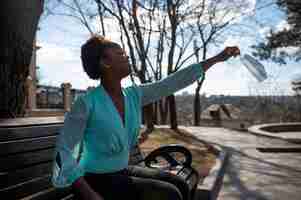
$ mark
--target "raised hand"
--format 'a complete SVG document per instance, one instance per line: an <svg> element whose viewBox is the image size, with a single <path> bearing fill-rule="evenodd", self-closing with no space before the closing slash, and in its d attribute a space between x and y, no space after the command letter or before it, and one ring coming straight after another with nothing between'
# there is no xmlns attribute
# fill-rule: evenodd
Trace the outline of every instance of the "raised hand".
<svg viewBox="0 0 301 200"><path fill-rule="evenodd" d="M225 61L234 56L235 57L239 55L240 55L240 49L236 46L232 46L230 47L226 47L222 52L217 55L218 60L221 61Z"/></svg>

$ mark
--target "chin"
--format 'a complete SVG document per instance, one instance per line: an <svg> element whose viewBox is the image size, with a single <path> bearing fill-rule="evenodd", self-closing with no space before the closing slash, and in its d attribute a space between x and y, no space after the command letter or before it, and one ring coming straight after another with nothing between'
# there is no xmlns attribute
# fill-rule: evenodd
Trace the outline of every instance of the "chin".
<svg viewBox="0 0 301 200"><path fill-rule="evenodd" d="M129 76L127 75L131 74L131 70L130 65L125 65L124 67L123 65L122 71L121 69L120 73L123 78Z"/></svg>
<svg viewBox="0 0 301 200"><path fill-rule="evenodd" d="M129 71L123 75L123 78L125 78L131 74L131 72Z"/></svg>

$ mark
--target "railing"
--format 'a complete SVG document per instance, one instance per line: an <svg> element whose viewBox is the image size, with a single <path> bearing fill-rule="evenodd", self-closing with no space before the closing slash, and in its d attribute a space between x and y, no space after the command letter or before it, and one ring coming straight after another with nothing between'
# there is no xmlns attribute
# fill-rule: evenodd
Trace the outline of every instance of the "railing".
<svg viewBox="0 0 301 200"><path fill-rule="evenodd" d="M26 116L45 116L64 115L65 112L70 111L72 103L78 96L85 93L89 90L94 87L88 87L87 90L73 89L71 83L62 83L60 87L49 86L41 85L35 86L34 82L29 78L27 80L27 93Z"/></svg>

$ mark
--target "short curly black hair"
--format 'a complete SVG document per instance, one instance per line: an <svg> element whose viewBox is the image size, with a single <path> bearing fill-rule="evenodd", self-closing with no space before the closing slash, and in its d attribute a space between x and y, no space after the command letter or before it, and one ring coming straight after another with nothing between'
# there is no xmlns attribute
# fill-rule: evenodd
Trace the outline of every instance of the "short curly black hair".
<svg viewBox="0 0 301 200"><path fill-rule="evenodd" d="M81 50L81 59L84 70L91 79L96 80L101 79L101 67L102 69L101 63L101 59L105 57L104 52L105 49L108 48L116 47L120 47L119 44L113 42L104 38L104 37L98 35L94 35L90 38L82 45Z"/></svg>

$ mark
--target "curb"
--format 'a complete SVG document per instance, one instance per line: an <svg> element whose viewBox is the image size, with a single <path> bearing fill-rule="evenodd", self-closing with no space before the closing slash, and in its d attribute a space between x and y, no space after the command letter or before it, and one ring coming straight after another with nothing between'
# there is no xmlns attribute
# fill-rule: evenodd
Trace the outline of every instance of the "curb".
<svg viewBox="0 0 301 200"><path fill-rule="evenodd" d="M223 180L226 170L227 164L229 160L229 153L226 151L217 146L212 146L216 149L215 150L219 151L219 154L217 158L216 163L212 169L210 171L208 176L207 176L198 184L197 189L195 195L195 200L216 200L221 189L223 184Z"/></svg>
<svg viewBox="0 0 301 200"><path fill-rule="evenodd" d="M199 181L195 194L194 200L215 200L219 197L218 196L223 184L223 180L226 170L230 155L228 151L223 148L217 145L214 145L206 141L202 141L207 143L212 149L210 150L214 151L217 155L216 163L215 164L211 169L208 176L207 176ZM197 140L201 140L191 133L189 133L189 136L196 138Z"/></svg>
<svg viewBox="0 0 301 200"><path fill-rule="evenodd" d="M271 133L265 130L266 129L270 127L278 127L292 125L300 125L300 123L282 123L276 124L272 123L270 124L266 124L254 125L248 128L248 132L254 135L259 136L276 139L279 139L284 140L291 143L301 143L301 138L296 138L288 137L284 135L278 135L272 132Z"/></svg>

